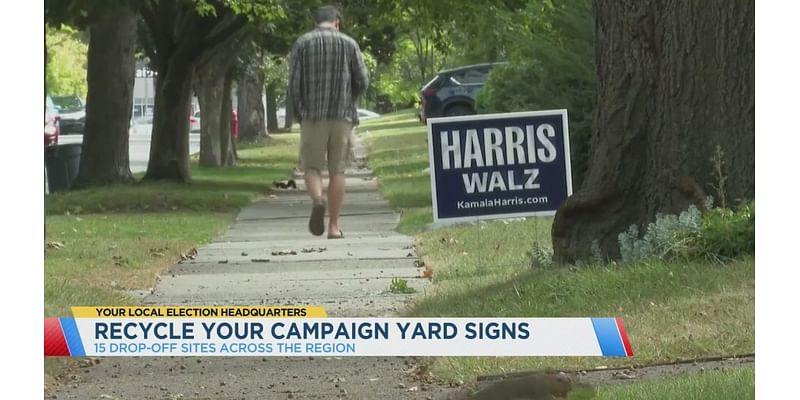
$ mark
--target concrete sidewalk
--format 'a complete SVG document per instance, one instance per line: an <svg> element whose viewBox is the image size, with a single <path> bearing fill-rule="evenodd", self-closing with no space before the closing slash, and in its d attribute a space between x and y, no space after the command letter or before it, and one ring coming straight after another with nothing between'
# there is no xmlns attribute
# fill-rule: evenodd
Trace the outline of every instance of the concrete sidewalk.
<svg viewBox="0 0 800 400"><path fill-rule="evenodd" d="M230 229L211 243L199 248L195 258L180 263L169 270L152 293L143 300L144 304L180 305L322 305L330 316L395 316L414 295L389 293L391 278L402 277L421 294L429 284L415 265L416 258L411 237L394 232L399 217L380 196L376 183L369 171L355 170L348 173L347 191L341 225L346 238L334 240L312 236L306 228L311 205L302 187L302 177L298 177L299 190L278 191L242 210ZM414 360L405 358L323 357L310 358L264 357L154 358L102 359L98 365L84 369L54 397L61 399L357 399L445 399L450 389L413 380Z"/></svg>

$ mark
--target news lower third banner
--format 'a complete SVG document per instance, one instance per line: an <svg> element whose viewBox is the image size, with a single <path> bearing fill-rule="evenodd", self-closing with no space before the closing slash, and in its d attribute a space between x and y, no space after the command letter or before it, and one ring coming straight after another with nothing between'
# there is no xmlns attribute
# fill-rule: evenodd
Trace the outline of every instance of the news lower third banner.
<svg viewBox="0 0 800 400"><path fill-rule="evenodd" d="M318 307L182 307L73 307L73 317L45 318L45 356L316 356L324 355L343 356L578 356L631 357L633 353L622 321L618 318L327 318L324 308Z"/></svg>

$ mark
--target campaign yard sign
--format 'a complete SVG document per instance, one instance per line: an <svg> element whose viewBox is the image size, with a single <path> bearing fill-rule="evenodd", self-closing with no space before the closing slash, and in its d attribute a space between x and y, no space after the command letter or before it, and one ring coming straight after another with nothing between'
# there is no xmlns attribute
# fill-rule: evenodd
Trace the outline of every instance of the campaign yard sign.
<svg viewBox="0 0 800 400"><path fill-rule="evenodd" d="M572 192L567 110L540 111L462 116L428 119L428 140L434 221L443 220L455 221L462 220L554 215L556 210Z"/></svg>

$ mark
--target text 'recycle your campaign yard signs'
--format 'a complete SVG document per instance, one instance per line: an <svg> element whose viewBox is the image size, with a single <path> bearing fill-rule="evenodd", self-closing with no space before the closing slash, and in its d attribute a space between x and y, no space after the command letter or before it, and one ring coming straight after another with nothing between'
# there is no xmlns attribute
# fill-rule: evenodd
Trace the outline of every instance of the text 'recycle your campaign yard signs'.
<svg viewBox="0 0 800 400"><path fill-rule="evenodd" d="M443 220L451 221L532 216L551 216L572 192L571 170L567 110L555 110L475 115L427 119L433 214L434 221Z"/></svg>
<svg viewBox="0 0 800 400"><path fill-rule="evenodd" d="M44 331L44 356L51 357L119 356L311 356L324 354L342 356L571 356L632 357L633 353L622 319L615 317L522 318L328 318L325 308L310 306L98 306L94 307L73 307L73 317L45 318Z"/></svg>

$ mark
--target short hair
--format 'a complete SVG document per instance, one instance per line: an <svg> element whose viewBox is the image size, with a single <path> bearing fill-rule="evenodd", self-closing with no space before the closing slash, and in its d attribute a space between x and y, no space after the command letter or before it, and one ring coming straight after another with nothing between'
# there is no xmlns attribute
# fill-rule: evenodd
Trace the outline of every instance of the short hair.
<svg viewBox="0 0 800 400"><path fill-rule="evenodd" d="M337 20L341 20L341 15L337 8L333 6L329 5L320 7L314 12L314 19L317 24L325 22L332 22Z"/></svg>

